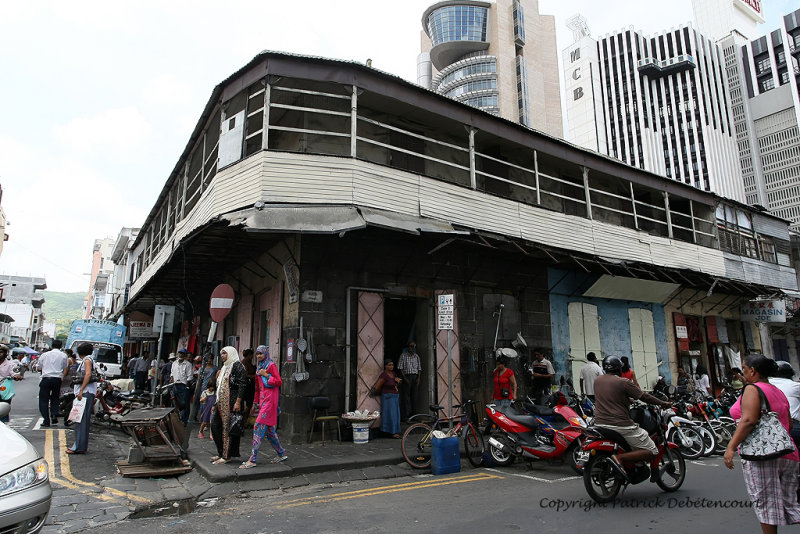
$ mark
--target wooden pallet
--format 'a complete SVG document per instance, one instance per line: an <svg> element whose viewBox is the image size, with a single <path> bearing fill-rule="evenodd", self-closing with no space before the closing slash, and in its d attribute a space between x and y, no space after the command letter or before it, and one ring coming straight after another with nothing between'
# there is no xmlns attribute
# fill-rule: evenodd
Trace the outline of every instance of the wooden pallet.
<svg viewBox="0 0 800 534"><path fill-rule="evenodd" d="M165 464L152 464L148 463L138 464L130 464L126 461L122 460L117 463L117 467L120 473L124 477L129 477L133 478L142 477L171 476L184 474L189 472L193 469L191 465L187 466L182 464L173 463Z"/></svg>

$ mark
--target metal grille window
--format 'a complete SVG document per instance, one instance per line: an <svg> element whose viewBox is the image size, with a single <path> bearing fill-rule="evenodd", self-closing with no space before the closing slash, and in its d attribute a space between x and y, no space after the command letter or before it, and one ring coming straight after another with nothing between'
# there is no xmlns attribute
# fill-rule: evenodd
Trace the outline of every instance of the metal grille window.
<svg viewBox="0 0 800 534"><path fill-rule="evenodd" d="M515 0L513 6L514 36L516 45L524 46L526 41L525 28L524 11L520 1L519 0Z"/></svg>
<svg viewBox="0 0 800 534"><path fill-rule="evenodd" d="M474 92L482 91L497 90L497 79L493 78L488 79L471 81L458 86L444 93L444 95L452 98L456 98L464 94Z"/></svg>
<svg viewBox="0 0 800 534"><path fill-rule="evenodd" d="M488 74L493 74L497 72L495 57L481 62L468 65L457 69L443 77L437 86L442 87L466 77L475 75Z"/></svg>
<svg viewBox="0 0 800 534"><path fill-rule="evenodd" d="M520 124L530 127L530 119L529 96L527 67L524 56L519 55L516 59L517 92L518 96L518 111Z"/></svg>

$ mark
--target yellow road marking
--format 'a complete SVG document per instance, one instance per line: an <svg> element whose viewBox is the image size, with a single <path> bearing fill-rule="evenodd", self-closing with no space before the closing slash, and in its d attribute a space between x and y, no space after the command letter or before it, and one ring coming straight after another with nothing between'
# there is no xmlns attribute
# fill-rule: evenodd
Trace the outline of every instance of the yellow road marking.
<svg viewBox="0 0 800 534"><path fill-rule="evenodd" d="M305 498L297 499L283 503L274 508L283 509L312 504L334 502L391 493L449 485L495 479L502 479L505 477L484 473L469 475L442 480L430 480L372 488L334 494L329 496L316 496Z"/></svg>
<svg viewBox="0 0 800 534"><path fill-rule="evenodd" d="M63 477L74 484L87 487L98 487L98 485L77 479L71 472L67 453L66 436L64 432L59 432L59 440L58 440L60 460L61 473ZM152 500L134 495L130 493L113 488L103 487L103 490L112 494L129 499L129 500L144 503L151 503ZM111 497L100 494L96 494L100 497L105 497L110 500ZM52 431L48 430L48 437Z"/></svg>
<svg viewBox="0 0 800 534"><path fill-rule="evenodd" d="M89 495L96 497L99 499L117 504L120 504L115 499L109 496L99 493L82 491L80 487L75 483L66 481L56 476L54 452L53 430L46 430L45 437L45 460L48 465L49 482ZM63 474L65 463L64 453L61 458L62 472ZM69 467L67 462L66 467L67 473L69 473ZM64 433L60 433L60 436L64 437ZM83 483L85 485L91 486L91 484ZM74 482L80 482L75 479Z"/></svg>

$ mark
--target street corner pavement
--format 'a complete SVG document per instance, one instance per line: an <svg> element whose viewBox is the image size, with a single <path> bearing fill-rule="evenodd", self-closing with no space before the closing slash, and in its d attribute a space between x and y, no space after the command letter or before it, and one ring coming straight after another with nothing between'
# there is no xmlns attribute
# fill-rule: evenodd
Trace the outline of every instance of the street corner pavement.
<svg viewBox="0 0 800 534"><path fill-rule="evenodd" d="M352 479L389 478L403 474L405 465L399 441L394 439L374 439L365 444L356 444L352 442L326 441L324 446L321 441L284 444L288 459L279 463L270 463L276 455L265 441L259 452L257 466L250 469L241 469L239 465L249 457L251 436L247 433L242 439L240 450L242 456L220 465L211 464L211 459L217 452L214 442L208 438L200 439L195 436L191 439L188 454L198 472L210 482L215 483L249 481L243 486L253 490L260 489L256 480L277 479L277 483L264 486L284 487L289 484L303 482L307 484L321 482L339 482Z"/></svg>

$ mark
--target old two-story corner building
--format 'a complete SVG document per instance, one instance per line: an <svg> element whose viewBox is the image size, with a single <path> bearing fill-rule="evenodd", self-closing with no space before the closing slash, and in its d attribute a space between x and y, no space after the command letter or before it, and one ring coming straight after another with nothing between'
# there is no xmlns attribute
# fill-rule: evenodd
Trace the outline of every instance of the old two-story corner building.
<svg viewBox="0 0 800 534"><path fill-rule="evenodd" d="M456 398L489 399L495 346L509 347L519 331L530 347L521 349L521 361L531 357L531 347L543 346L552 354L557 377L573 380L589 352L630 356L645 387L678 366L704 362L719 381L744 352L763 350L771 343L767 329L741 318L740 309L755 298L778 297L798 284L790 264L787 222L572 145L441 96L393 76L356 63L264 52L215 88L188 143L131 248L132 281L125 313L152 314L154 304L176 304L178 320L200 325L197 339L206 339L210 325L208 302L214 286L228 282L236 291L234 309L215 334L219 344L234 343L240 350L266 343L283 376L281 431L297 436L308 430L310 397L326 394L338 411L376 406L368 394L387 358L397 359L408 339L416 339L424 375L418 406L446 400L450 383ZM448 373L447 331L437 329L436 296L454 294L454 328L449 338L452 367ZM304 354L297 350L300 337L308 342Z"/></svg>

